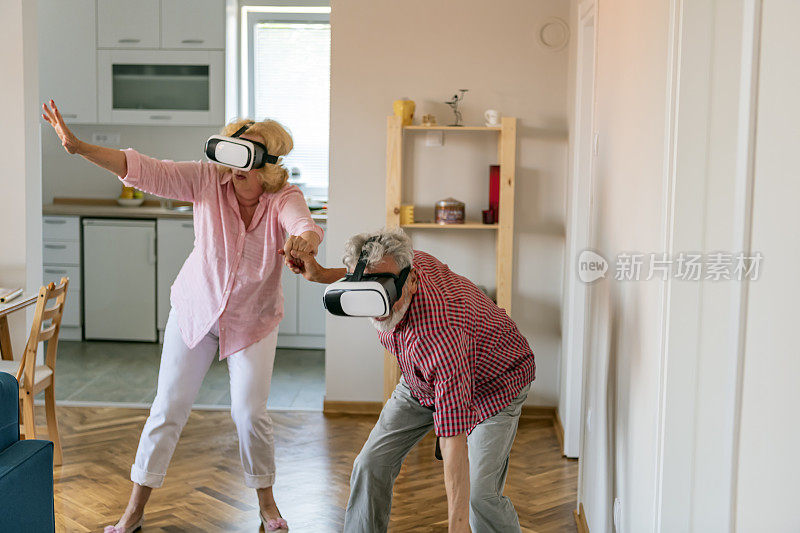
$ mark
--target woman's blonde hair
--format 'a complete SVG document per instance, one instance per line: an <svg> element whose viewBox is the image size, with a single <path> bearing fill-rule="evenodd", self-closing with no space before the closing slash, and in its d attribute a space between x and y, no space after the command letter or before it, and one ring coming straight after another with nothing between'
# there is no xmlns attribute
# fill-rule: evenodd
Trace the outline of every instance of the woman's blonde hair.
<svg viewBox="0 0 800 533"><path fill-rule="evenodd" d="M243 126L249 122L254 122L241 136L255 136L260 137L270 155L285 156L293 149L293 141L289 132L278 122L268 119L258 122L246 119L237 119L224 126L220 133L221 135L230 136ZM271 193L279 191L287 182L289 177L288 170L280 164L267 164L259 170L261 184L265 192ZM222 172L230 172L230 168L218 165Z"/></svg>

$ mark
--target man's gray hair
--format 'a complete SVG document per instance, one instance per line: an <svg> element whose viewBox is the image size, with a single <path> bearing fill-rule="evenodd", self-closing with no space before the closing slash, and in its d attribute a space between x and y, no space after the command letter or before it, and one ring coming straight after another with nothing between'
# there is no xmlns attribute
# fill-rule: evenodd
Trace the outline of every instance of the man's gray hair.
<svg viewBox="0 0 800 533"><path fill-rule="evenodd" d="M342 260L348 271L352 272L359 259L363 248L366 253L367 268L379 262L386 256L392 256L400 270L413 264L413 250L410 237L400 228L385 228L377 232L357 234L350 238L345 245L345 250ZM366 243L370 238L377 238L373 241Z"/></svg>

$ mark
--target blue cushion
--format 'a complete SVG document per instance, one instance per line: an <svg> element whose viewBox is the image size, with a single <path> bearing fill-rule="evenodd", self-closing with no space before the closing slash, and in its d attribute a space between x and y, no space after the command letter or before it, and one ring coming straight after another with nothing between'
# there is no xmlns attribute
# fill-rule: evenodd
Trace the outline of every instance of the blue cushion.
<svg viewBox="0 0 800 533"><path fill-rule="evenodd" d="M3 510L0 514L0 532L22 531L34 533L55 531L52 464L53 458L53 442L38 440L26 440L17 442L0 452L0 500Z"/></svg>
<svg viewBox="0 0 800 533"><path fill-rule="evenodd" d="M19 392L18 383L14 376L0 371L0 450L3 450L19 440Z"/></svg>

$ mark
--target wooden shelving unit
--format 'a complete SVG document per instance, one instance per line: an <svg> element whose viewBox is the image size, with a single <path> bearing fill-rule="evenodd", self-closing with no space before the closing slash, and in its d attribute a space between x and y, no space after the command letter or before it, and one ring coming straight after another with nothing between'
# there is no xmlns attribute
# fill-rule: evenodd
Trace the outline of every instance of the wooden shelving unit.
<svg viewBox="0 0 800 533"><path fill-rule="evenodd" d="M485 229L494 230L499 228L499 224L484 224L480 222L470 222L468 221L463 224L453 224L445 225L428 222L424 222L409 224L402 224L401 227L407 229L436 229L447 230L480 229Z"/></svg>
<svg viewBox="0 0 800 533"><path fill-rule="evenodd" d="M413 125L409 126L404 126L403 131L449 131L456 132L479 131L495 131L500 132L503 128L500 126L493 127L481 126L432 126ZM389 117L390 119L396 117Z"/></svg>
<svg viewBox="0 0 800 533"><path fill-rule="evenodd" d="M460 127L446 126L402 126L402 117L389 116L387 120L387 166L386 189L386 227L400 226L400 208L402 200L403 156L403 137L405 132L412 134L423 131L491 133L497 133L498 161L500 168L500 208L498 224L484 225L478 221L455 225L441 225L433 223L418 223L401 226L409 230L493 230L497 232L496 245L496 288L498 305L511 315L511 300L513 252L514 194L516 151L516 138L517 118L503 116L500 127L469 126ZM384 401L391 395L401 374L394 356L385 351L384 370Z"/></svg>

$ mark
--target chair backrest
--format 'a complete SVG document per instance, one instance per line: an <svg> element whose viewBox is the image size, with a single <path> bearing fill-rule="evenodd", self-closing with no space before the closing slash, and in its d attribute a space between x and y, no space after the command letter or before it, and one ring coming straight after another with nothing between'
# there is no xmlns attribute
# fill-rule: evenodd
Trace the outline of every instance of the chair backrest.
<svg viewBox="0 0 800 533"><path fill-rule="evenodd" d="M58 338L70 278L62 277L58 286L51 282L46 286L42 286L39 291L31 330L28 340L16 378L24 388L31 389L34 384L34 375L38 346L40 342L47 341L47 350L44 364L54 370L57 351ZM51 307L47 307L47 303L55 298L56 302Z"/></svg>
<svg viewBox="0 0 800 533"><path fill-rule="evenodd" d="M11 375L0 371L0 452L19 440L19 394L18 381Z"/></svg>

